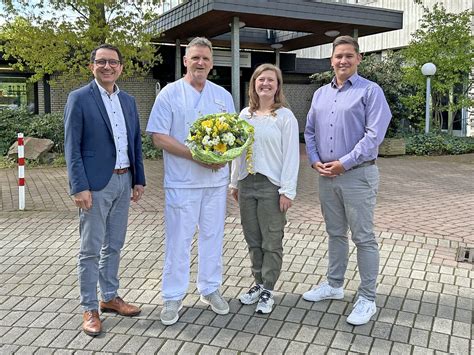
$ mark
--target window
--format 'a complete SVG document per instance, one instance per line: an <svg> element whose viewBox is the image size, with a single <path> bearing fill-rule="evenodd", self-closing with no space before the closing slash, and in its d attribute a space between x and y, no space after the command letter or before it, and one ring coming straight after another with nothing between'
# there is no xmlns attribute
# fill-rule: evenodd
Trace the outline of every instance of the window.
<svg viewBox="0 0 474 355"><path fill-rule="evenodd" d="M0 109L7 108L17 108L21 106L28 107L31 111L35 111L35 95L34 84L27 82L27 77L13 74L0 74Z"/></svg>

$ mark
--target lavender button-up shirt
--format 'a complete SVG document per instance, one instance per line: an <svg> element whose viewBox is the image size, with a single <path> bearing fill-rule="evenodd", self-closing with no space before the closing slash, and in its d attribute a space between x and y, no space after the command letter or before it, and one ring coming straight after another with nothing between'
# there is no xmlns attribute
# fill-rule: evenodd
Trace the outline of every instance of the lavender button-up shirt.
<svg viewBox="0 0 474 355"><path fill-rule="evenodd" d="M311 107L307 117L305 132L306 149L309 161L311 165L316 162L327 162L339 160L346 170L363 163L377 158L379 146L383 140L392 115L382 90L377 84L362 77L356 73L347 80L341 88L337 87L335 78L328 84L318 89L313 96Z"/></svg>

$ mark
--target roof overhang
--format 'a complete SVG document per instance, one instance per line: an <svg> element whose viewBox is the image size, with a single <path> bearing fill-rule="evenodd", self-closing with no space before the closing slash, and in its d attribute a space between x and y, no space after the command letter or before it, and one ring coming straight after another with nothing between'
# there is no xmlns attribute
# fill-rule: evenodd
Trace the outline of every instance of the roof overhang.
<svg viewBox="0 0 474 355"><path fill-rule="evenodd" d="M402 28L403 12L365 6L345 4L326 0L238 0L197 0L186 2L165 13L157 20L149 24L150 28L161 33L161 37L154 40L159 43L175 43L177 39L183 44L188 43L191 37L203 36L212 40L214 46L231 47L230 25L235 16L246 25L240 31L240 49L272 50L271 44L278 43L282 45L279 51L288 51L315 46L332 42L334 38L324 34L328 31L338 31L340 35L353 35L356 30L359 37L395 30Z"/></svg>

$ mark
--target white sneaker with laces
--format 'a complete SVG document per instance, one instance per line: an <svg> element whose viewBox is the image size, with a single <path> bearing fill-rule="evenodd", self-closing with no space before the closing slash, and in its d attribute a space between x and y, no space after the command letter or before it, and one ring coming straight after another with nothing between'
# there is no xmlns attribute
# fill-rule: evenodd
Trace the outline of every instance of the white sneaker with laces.
<svg viewBox="0 0 474 355"><path fill-rule="evenodd" d="M347 317L346 321L350 324L355 325L362 325L367 323L376 312L376 306L375 301L371 301L359 295L358 301L354 305L351 314Z"/></svg>
<svg viewBox="0 0 474 355"><path fill-rule="evenodd" d="M266 290L263 290L260 295L256 309L256 313L264 314L268 314L272 311L272 307L274 303L273 297L270 291Z"/></svg>
<svg viewBox="0 0 474 355"><path fill-rule="evenodd" d="M222 315L228 314L229 312L229 306L227 302L221 295L218 289L210 294L205 296L203 295L200 296L200 300L204 303L211 306L211 309L216 313Z"/></svg>
<svg viewBox="0 0 474 355"><path fill-rule="evenodd" d="M252 287L245 293L240 295L239 299L242 304L248 305L256 303L259 299L261 292L262 294L263 288L259 285L257 284Z"/></svg>
<svg viewBox="0 0 474 355"><path fill-rule="evenodd" d="M327 281L326 281L322 283L317 287L312 289L313 290L308 291L303 294L303 299L308 301L317 302L322 300L331 299L344 299L344 292L343 287L335 288L331 287Z"/></svg>

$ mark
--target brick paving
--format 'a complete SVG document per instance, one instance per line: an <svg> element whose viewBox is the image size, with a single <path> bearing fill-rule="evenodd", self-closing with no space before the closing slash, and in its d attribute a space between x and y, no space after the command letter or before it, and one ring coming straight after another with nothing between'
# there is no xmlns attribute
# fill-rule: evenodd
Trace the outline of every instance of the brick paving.
<svg viewBox="0 0 474 355"><path fill-rule="evenodd" d="M312 303L304 301L300 295L323 279L326 271L327 237L318 203L316 177L302 157L297 200L289 213L285 239L283 271L277 286L274 311L268 315L253 314L254 306L242 306L235 297L252 284L250 268L236 204L229 199L225 233L223 294L230 302L230 314L220 317L200 303L195 284L191 284L179 322L169 328L161 325L159 318L162 303L160 293L163 256L163 218L162 161L149 161L145 163L148 182L144 199L131 208L127 241L121 262L121 296L143 308L140 317L128 318L107 314L102 315L104 334L93 339L82 332L76 273L76 255L78 247L77 212L67 194L67 176L64 168L26 168L27 197L25 212L17 211L16 169L0 170L0 354L34 354L151 353L205 354L284 353L331 353L470 354L474 352L473 303L474 272L472 264L455 262L458 246L474 247L474 154L457 157L400 157L379 159L381 182L375 221L381 254L377 304L378 312L368 324L356 328L344 322L352 307L359 278L354 250L351 246L345 299ZM195 280L197 268L196 258L192 258L191 279Z"/></svg>

